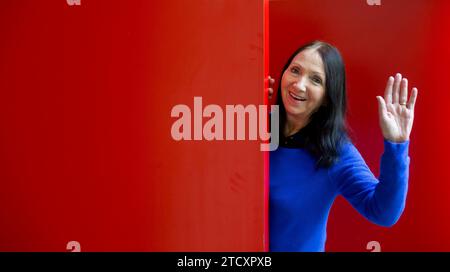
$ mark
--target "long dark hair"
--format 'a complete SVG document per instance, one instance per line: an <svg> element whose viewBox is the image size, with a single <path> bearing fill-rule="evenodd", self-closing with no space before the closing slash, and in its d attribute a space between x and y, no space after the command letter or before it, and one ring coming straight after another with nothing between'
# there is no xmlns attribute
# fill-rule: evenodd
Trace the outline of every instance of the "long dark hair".
<svg viewBox="0 0 450 272"><path fill-rule="evenodd" d="M281 78L296 55L306 49L315 48L321 57L324 67L326 80L325 81L325 103L320 106L318 110L311 115L309 123L301 130L305 141L305 148L317 158L317 167L330 167L338 158L340 148L345 141L349 140L345 120L347 103L346 92L346 83L345 68L343 60L337 48L327 43L320 41L313 41L302 46L295 51L288 60L283 69L281 74ZM281 80L279 80L277 105L279 105L280 117L279 136L284 137L283 133L286 120L286 111L281 98Z"/></svg>

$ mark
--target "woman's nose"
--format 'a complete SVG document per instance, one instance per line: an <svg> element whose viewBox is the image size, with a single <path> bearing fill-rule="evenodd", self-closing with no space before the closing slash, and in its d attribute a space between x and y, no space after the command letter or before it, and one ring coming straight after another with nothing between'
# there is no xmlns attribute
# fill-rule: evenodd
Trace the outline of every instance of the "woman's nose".
<svg viewBox="0 0 450 272"><path fill-rule="evenodd" d="M303 76L299 78L294 84L295 88L299 90L299 91L306 92L305 77L303 77Z"/></svg>

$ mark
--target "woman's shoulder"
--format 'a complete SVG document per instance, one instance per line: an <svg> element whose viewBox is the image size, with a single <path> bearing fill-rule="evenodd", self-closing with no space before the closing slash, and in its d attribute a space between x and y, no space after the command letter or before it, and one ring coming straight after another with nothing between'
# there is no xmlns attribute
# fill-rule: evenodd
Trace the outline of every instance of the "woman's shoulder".
<svg viewBox="0 0 450 272"><path fill-rule="evenodd" d="M346 139L346 140L342 142L339 149L338 156L337 164L342 164L351 161L357 160L361 160L362 158L361 154L360 153L354 144L351 140L352 139Z"/></svg>
<svg viewBox="0 0 450 272"><path fill-rule="evenodd" d="M338 157L334 165L329 168L329 174L332 179L338 183L346 180L346 176L350 173L354 173L355 170L359 170L365 168L366 163L357 148L351 140L347 140L341 144Z"/></svg>
<svg viewBox="0 0 450 272"><path fill-rule="evenodd" d="M344 153L351 152L357 148L355 146L351 139L346 138L345 141L344 139L340 145L339 151L339 155L346 154Z"/></svg>

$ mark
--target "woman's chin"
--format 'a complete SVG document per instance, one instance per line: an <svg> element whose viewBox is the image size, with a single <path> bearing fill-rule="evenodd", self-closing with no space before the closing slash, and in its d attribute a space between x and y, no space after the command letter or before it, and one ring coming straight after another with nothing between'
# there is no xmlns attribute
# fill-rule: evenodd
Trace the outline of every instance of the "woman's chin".
<svg viewBox="0 0 450 272"><path fill-rule="evenodd" d="M294 109L287 107L286 108L286 114L296 118L303 118L308 116L308 112L303 109L296 108Z"/></svg>

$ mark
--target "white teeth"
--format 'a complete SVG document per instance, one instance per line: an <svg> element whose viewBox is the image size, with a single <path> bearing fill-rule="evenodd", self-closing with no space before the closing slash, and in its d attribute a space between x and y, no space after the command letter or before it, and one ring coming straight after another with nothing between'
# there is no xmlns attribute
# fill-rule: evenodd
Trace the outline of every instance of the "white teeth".
<svg viewBox="0 0 450 272"><path fill-rule="evenodd" d="M288 93L292 96L290 97L292 97L296 100L303 101L307 100L306 99L302 97L298 96L291 92Z"/></svg>

